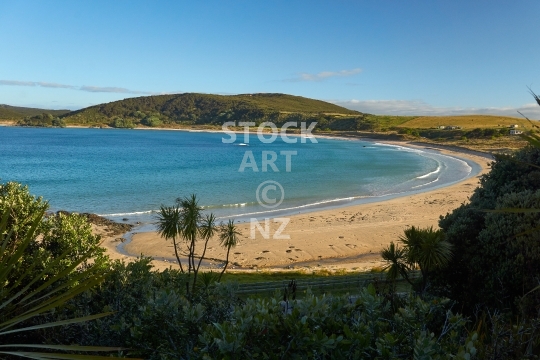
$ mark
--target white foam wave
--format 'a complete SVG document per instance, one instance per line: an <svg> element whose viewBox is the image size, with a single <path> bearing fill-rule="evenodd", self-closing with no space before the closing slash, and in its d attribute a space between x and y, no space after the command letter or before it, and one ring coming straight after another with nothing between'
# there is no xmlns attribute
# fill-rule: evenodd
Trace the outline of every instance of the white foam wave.
<svg viewBox="0 0 540 360"><path fill-rule="evenodd" d="M150 214L157 211L158 210L149 210L147 211L129 212L125 213L121 213L105 214L97 214L98 216L107 217L125 216L134 215Z"/></svg>
<svg viewBox="0 0 540 360"><path fill-rule="evenodd" d="M413 188L411 189L420 188L418 187L423 187L436 182L439 181L439 177L436 178L436 179L430 182L423 184L411 187Z"/></svg>
<svg viewBox="0 0 540 360"><path fill-rule="evenodd" d="M392 147L397 149L398 150L410 152L419 153L423 153L424 151L419 149L402 146L399 145L382 143L375 142L372 144L376 145L388 147Z"/></svg>
<svg viewBox="0 0 540 360"><path fill-rule="evenodd" d="M430 176L431 175L439 173L441 169L441 167L439 164L436 170L420 176L416 177L416 179L422 179Z"/></svg>
<svg viewBox="0 0 540 360"><path fill-rule="evenodd" d="M219 217L217 218L223 218L238 217L252 215L256 215L275 212L281 212L300 209L315 206L334 202L345 201L350 201L368 196L352 196L352 197L333 199L329 200L325 200L317 202L293 207L261 211L234 215Z"/></svg>
<svg viewBox="0 0 540 360"><path fill-rule="evenodd" d="M459 158L452 156L445 155L441 154L438 154L438 156L449 158L457 161L463 164L467 170L467 176L471 173L472 169L472 167L465 161Z"/></svg>

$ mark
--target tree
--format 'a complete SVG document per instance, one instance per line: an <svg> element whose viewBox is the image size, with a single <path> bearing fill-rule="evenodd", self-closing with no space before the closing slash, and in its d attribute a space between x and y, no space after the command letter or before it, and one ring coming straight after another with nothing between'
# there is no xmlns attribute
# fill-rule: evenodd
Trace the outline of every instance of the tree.
<svg viewBox="0 0 540 360"><path fill-rule="evenodd" d="M167 239L172 239L175 250L175 254L180 267L181 271L184 272L178 250L179 244L175 241L180 236L184 241L187 248L187 259L188 263L187 270L188 279L186 285L187 292L190 293L190 276L193 271L194 277L191 287L191 291L194 292L197 282L197 276L203 259L206 252L208 241L213 237L217 230L215 222L215 216L212 214L204 215L202 207L198 206L198 201L195 194L190 195L192 196L177 199L177 204L172 207L167 207L161 206L157 218L158 233ZM203 253L199 256L199 260L196 265L197 251L197 243L201 238L204 242Z"/></svg>
<svg viewBox="0 0 540 360"><path fill-rule="evenodd" d="M408 280L408 275L407 256L406 249L400 247L391 242L388 248L384 249L381 253L381 257L388 263L383 269L383 271L386 271L388 279L392 282L393 287L398 277L402 277Z"/></svg>
<svg viewBox="0 0 540 360"><path fill-rule="evenodd" d="M241 234L237 228L233 220L229 220L227 224L223 224L221 225L219 237L221 246L227 249L226 260L225 265L221 273L218 281L220 281L228 265L229 261L229 256L231 248L235 247L239 242L239 237Z"/></svg>
<svg viewBox="0 0 540 360"><path fill-rule="evenodd" d="M422 276L422 291L425 291L429 281L430 272L439 268L443 268L447 266L452 256L452 246L449 242L445 240L442 230L433 230L433 227L422 229L413 226L403 231L405 235L400 237L400 241L402 242L406 251L407 262L412 266L419 266Z"/></svg>
<svg viewBox="0 0 540 360"><path fill-rule="evenodd" d="M388 276L391 280L395 280L399 275L405 278L409 283L413 284L409 278L408 271L412 270L418 267L420 269L422 276L421 292L424 292L429 284L429 276L433 270L443 268L447 266L452 256L452 245L446 240L441 230L433 230L433 227L422 229L413 226L404 230L404 235L399 237L399 241L404 245L401 249L392 242L389 246L381 252L381 255L388 264L385 268L388 272Z"/></svg>
<svg viewBox="0 0 540 360"><path fill-rule="evenodd" d="M199 227L199 231L200 235L204 241L204 248L196 268L194 268L193 290L194 292L197 281L197 276L199 272L200 267L206 252L207 248L208 241L213 237L217 230L217 227L215 223L215 217L212 213L205 216L201 223Z"/></svg>
<svg viewBox="0 0 540 360"><path fill-rule="evenodd" d="M156 217L156 222L157 228L159 235L167 240L172 239L176 258L180 268L181 272L184 273L184 271L181 260L179 256L178 249L178 245L176 241L177 237L180 235L181 231L180 223L181 211L178 205L171 207L166 207L162 205Z"/></svg>
<svg viewBox="0 0 540 360"><path fill-rule="evenodd" d="M157 127L162 125L163 124L161 120L160 120L158 116L150 116L150 115L145 117L141 120L141 124L151 127Z"/></svg>

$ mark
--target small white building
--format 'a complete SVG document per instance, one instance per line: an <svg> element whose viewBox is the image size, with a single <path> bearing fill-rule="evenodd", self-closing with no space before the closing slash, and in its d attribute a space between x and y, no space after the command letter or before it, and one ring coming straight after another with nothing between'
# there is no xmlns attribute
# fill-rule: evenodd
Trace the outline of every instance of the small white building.
<svg viewBox="0 0 540 360"><path fill-rule="evenodd" d="M524 132L520 130L516 130L512 129L511 131L510 129L510 135L519 135L523 133Z"/></svg>
<svg viewBox="0 0 540 360"><path fill-rule="evenodd" d="M519 127L519 125L518 124L517 124L510 125L510 128L514 128L514 129Z"/></svg>

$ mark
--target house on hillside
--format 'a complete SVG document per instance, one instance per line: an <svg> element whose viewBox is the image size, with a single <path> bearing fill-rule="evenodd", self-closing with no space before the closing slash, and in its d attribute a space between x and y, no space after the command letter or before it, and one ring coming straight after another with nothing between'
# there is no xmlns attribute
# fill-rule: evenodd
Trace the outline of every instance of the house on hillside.
<svg viewBox="0 0 540 360"><path fill-rule="evenodd" d="M512 124L514 125L510 125L509 127L514 129L519 127L519 125L517 124Z"/></svg>
<svg viewBox="0 0 540 360"><path fill-rule="evenodd" d="M512 129L511 131L510 129L510 135L519 135L523 133L523 131L519 130Z"/></svg>
<svg viewBox="0 0 540 360"><path fill-rule="evenodd" d="M440 125L439 124L438 129L445 130L452 130L459 129L462 127L456 126Z"/></svg>

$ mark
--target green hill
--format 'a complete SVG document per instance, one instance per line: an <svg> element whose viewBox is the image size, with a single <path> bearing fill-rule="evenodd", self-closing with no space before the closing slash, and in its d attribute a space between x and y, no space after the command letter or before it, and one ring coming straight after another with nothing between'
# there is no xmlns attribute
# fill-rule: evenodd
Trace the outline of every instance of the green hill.
<svg viewBox="0 0 540 360"><path fill-rule="evenodd" d="M19 107L7 105L0 104L0 120L20 120L26 117L31 117L43 114L44 113L50 114L56 116L62 115L71 112L68 110L53 110L33 108Z"/></svg>
<svg viewBox="0 0 540 360"><path fill-rule="evenodd" d="M327 102L296 96L280 94L213 95L209 94L183 93L185 94L151 96L131 98L90 107L62 115L63 120L68 124L104 124L116 127L130 127L139 125L154 126L195 125L220 125L227 121L252 121L256 122L271 121L278 123L289 121L314 121L325 120L328 126L336 119L342 120L341 125L363 116L362 113L344 108Z"/></svg>

